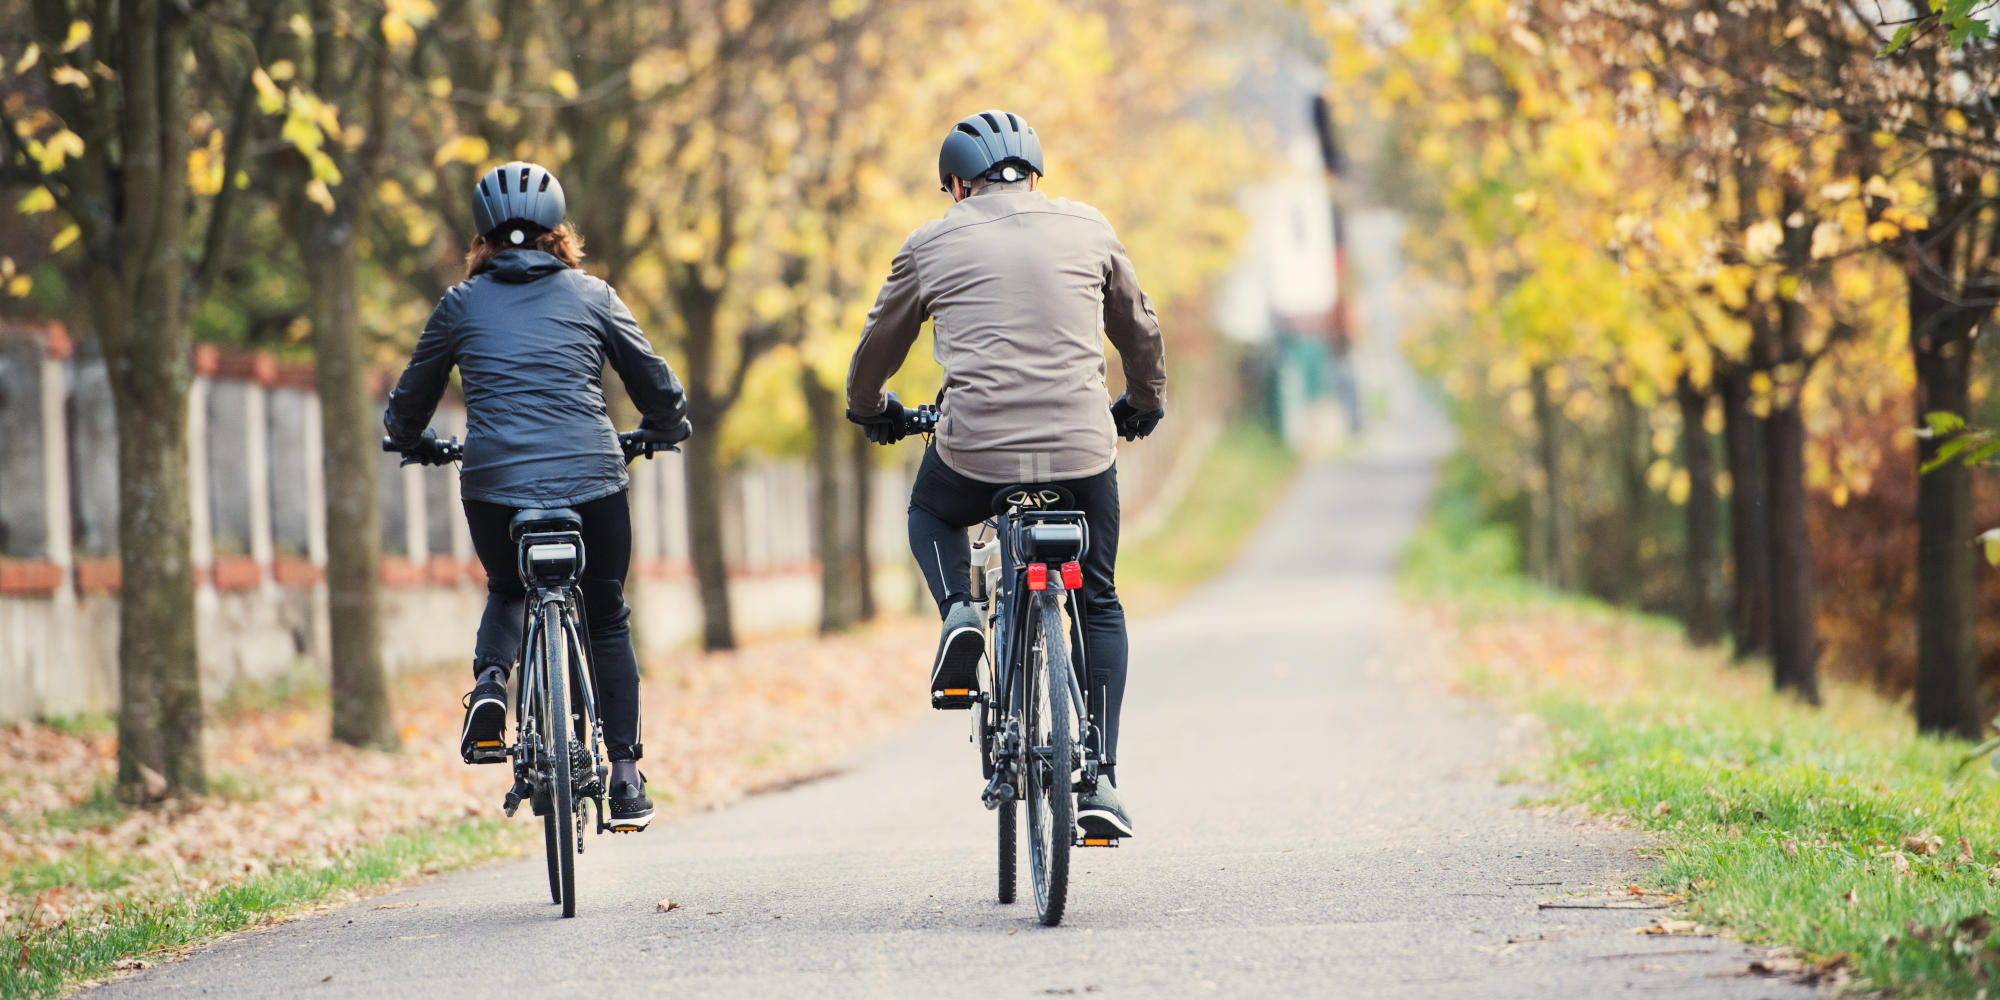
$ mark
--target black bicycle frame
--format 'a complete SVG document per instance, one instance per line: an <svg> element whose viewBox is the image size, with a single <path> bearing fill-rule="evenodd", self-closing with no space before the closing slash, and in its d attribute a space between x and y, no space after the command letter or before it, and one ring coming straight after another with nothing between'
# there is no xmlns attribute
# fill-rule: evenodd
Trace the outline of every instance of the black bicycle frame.
<svg viewBox="0 0 2000 1000"><path fill-rule="evenodd" d="M1031 524L1046 521L1085 523L1081 511L1023 511L1016 509L1000 519L1002 578L1004 582L998 625L994 630L995 696L1002 714L1014 704L1015 685L1023 682L1030 634L1041 618L1033 612L1036 600L1049 593L1027 589L1027 562L1020 557L1022 529ZM1064 602L1074 625L1067 690L1075 710L1074 717L1082 722L1078 733L1086 785L1094 786L1101 754L1088 748L1092 741L1082 736L1086 732L1099 734L1098 721L1090 715L1083 685L1087 676L1087 656L1082 641L1083 611L1077 590L1064 589ZM1027 692L1022 688L1020 704L1025 710ZM1017 747L1024 755L1033 748Z"/></svg>

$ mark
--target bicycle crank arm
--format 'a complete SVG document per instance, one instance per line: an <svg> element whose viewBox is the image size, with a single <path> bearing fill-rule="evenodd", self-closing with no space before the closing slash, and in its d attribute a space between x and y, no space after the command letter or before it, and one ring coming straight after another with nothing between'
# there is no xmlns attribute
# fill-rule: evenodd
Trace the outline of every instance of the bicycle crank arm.
<svg viewBox="0 0 2000 1000"><path fill-rule="evenodd" d="M503 800L503 810L506 816L510 818L514 816L519 805L530 792L526 784L521 778L517 777L515 783L506 794Z"/></svg>
<svg viewBox="0 0 2000 1000"><path fill-rule="evenodd" d="M987 810L995 810L1001 803L1015 801L1018 797L1015 788L1009 783L1001 780L1001 774L997 772L981 796L981 801Z"/></svg>

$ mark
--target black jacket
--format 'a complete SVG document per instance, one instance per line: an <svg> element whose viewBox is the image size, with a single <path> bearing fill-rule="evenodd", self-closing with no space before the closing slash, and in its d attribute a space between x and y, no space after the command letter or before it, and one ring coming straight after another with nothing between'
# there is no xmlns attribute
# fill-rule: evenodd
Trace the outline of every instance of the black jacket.
<svg viewBox="0 0 2000 1000"><path fill-rule="evenodd" d="M384 423L395 445L413 446L430 421L455 365L460 371L468 416L460 489L466 498L518 507L574 505L610 495L628 486L625 462L606 408L600 373L608 360L642 414L642 428L666 431L686 417L686 396L670 367L656 355L627 307L608 284L537 250L507 250L495 256L489 269L448 289L433 312L405 370L389 397Z"/></svg>

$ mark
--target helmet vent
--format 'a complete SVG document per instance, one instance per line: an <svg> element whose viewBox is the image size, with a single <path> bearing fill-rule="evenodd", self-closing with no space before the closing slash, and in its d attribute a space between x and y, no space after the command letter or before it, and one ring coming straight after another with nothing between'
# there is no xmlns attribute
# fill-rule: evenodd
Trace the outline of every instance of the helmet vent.
<svg viewBox="0 0 2000 1000"><path fill-rule="evenodd" d="M536 192L546 192L553 176L545 173L539 186Z"/></svg>
<svg viewBox="0 0 2000 1000"><path fill-rule="evenodd" d="M520 177L519 186L522 193L527 193L529 180L532 167L523 167L520 172Z"/></svg>
<svg viewBox="0 0 2000 1000"><path fill-rule="evenodd" d="M506 181L508 175L503 171L496 171L495 174L501 194L507 194L508 192Z"/></svg>
<svg viewBox="0 0 2000 1000"><path fill-rule="evenodd" d="M982 113L978 116L986 121L992 130L997 133L1001 130L999 122L997 118L990 112L988 113Z"/></svg>
<svg viewBox="0 0 2000 1000"><path fill-rule="evenodd" d="M973 137L977 138L979 134L978 130L966 122L962 121L955 126L955 130Z"/></svg>
<svg viewBox="0 0 2000 1000"><path fill-rule="evenodd" d="M1007 116L1013 131L1017 133L1021 132L1021 121L1014 115L1010 112Z"/></svg>
<svg viewBox="0 0 2000 1000"><path fill-rule="evenodd" d="M482 178L479 184L479 190L481 195L490 197L491 193L488 187L486 180Z"/></svg>

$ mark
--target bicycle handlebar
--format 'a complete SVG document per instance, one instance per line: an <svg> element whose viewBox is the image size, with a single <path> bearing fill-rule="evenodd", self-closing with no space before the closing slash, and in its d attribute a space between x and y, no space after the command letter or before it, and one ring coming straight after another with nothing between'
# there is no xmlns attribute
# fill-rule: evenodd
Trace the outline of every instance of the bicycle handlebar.
<svg viewBox="0 0 2000 1000"><path fill-rule="evenodd" d="M913 434L934 434L939 418L938 407L926 404L915 408L903 408L903 429L905 436Z"/></svg>
<svg viewBox="0 0 2000 1000"><path fill-rule="evenodd" d="M647 439L645 431L631 431L618 434L619 442L626 462L630 462L638 458L650 458L661 452L679 452L678 444L670 444Z"/></svg>
<svg viewBox="0 0 2000 1000"><path fill-rule="evenodd" d="M398 448L389 436L381 438L381 447L384 452L403 455L405 465L446 465L463 460L463 444L454 436L446 439L428 438L422 440L416 448L408 450ZM634 431L618 434L618 440L626 462L639 458L649 458L661 452L679 452L677 445L643 439L645 432Z"/></svg>
<svg viewBox="0 0 2000 1000"><path fill-rule="evenodd" d="M447 465L462 459L463 448L456 436L445 439L430 438L422 440L417 448L409 450L398 448L390 437L384 436L381 440L381 447L384 452L403 455L403 465Z"/></svg>

